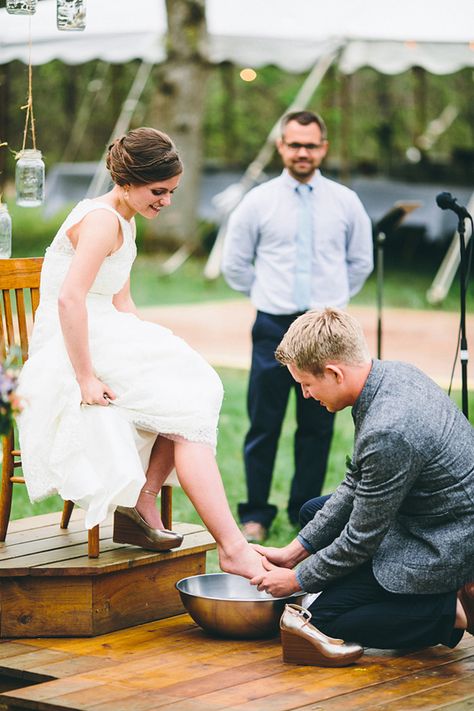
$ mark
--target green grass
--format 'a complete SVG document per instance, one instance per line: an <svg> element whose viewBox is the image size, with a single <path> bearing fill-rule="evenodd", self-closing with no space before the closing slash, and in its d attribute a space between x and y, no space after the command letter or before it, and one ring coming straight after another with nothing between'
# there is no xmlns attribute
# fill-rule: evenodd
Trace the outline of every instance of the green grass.
<svg viewBox="0 0 474 711"><path fill-rule="evenodd" d="M194 258L190 259L175 273L168 275L164 275L160 272L167 255L157 255L155 256L138 256L131 274L131 289L135 303L139 306L185 304L228 299L243 298L229 287L222 277L212 281L206 280L202 274L206 262L202 259Z"/></svg>
<svg viewBox="0 0 474 711"><path fill-rule="evenodd" d="M190 259L175 273L167 276L160 275L160 269L165 257L161 256L138 257L133 269L131 279L133 297L138 306L194 303L222 299L246 298L229 288L222 277L214 281L207 281L203 275L205 260L196 258ZM384 307L425 309L435 310L426 300L426 293L430 286L435 273L425 269L413 270L398 266L386 269L384 281ZM359 294L351 302L358 305L376 306L376 275L372 274ZM456 279L442 306L436 306L436 310L451 311L459 311L459 287ZM474 279L468 293L468 309L474 298Z"/></svg>
<svg viewBox="0 0 474 711"><path fill-rule="evenodd" d="M245 409L247 373L239 370L221 369L220 374L224 382L225 396L220 420L218 450L217 456L228 498L235 517L238 502L246 499L242 452L242 445L248 423ZM284 424L277 457L270 500L278 507L279 511L271 531L267 544L280 546L285 544L294 537L296 530L288 521L286 514L286 507L293 468L293 433L295 428L294 401L290 400L286 418ZM335 431L324 489L324 493L329 493L334 490L345 474L345 457L352 452L353 426L350 410L346 409L336 415ZM15 485L14 490L12 518L20 518L60 510L63 502L57 497L52 497L34 505L30 505L25 487ZM182 490L174 489L173 515L176 520L200 523L200 519ZM210 572L218 570L216 554L210 553L208 568ZM474 421L474 392L470 398L471 421ZM460 405L460 394L456 392L454 398Z"/></svg>

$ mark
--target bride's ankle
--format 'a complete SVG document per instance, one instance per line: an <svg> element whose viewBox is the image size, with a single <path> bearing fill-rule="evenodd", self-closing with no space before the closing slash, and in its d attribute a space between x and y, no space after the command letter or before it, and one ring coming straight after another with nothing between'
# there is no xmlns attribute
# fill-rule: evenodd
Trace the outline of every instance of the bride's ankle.
<svg viewBox="0 0 474 711"><path fill-rule="evenodd" d="M249 578L253 577L262 570L261 556L242 538L242 542L229 543L224 547L218 544L219 565L224 572L240 575Z"/></svg>
<svg viewBox="0 0 474 711"><path fill-rule="evenodd" d="M152 489L148 487L143 487L140 493L140 496L145 495L153 497L155 500L158 495L159 491Z"/></svg>
<svg viewBox="0 0 474 711"><path fill-rule="evenodd" d="M230 559L238 557L241 553L246 551L250 547L248 543L243 536L241 536L230 541L226 541L224 545L224 543L217 542L217 548L219 557L224 557Z"/></svg>

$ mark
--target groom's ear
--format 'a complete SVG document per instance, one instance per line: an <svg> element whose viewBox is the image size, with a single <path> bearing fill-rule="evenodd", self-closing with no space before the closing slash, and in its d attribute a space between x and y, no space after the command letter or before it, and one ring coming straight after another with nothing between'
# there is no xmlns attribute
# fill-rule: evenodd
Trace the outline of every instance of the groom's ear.
<svg viewBox="0 0 474 711"><path fill-rule="evenodd" d="M337 364L326 364L324 371L324 374L329 377L334 379L337 384L341 384L344 380L344 372L342 368Z"/></svg>

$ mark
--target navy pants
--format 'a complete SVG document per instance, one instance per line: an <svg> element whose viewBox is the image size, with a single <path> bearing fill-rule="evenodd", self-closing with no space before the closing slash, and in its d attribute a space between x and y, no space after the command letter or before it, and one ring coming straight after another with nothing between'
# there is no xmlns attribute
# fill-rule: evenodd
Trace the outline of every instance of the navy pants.
<svg viewBox="0 0 474 711"><path fill-rule="evenodd" d="M325 588L309 608L313 624L327 635L359 643L364 646L382 649L413 649L443 644L451 648L457 646L463 635L463 630L454 629L457 596L456 591L428 594L396 594L387 591L376 581L370 560L356 570ZM329 497L325 496L308 501L300 512L300 522L302 526L309 522Z"/></svg>
<svg viewBox="0 0 474 711"><path fill-rule="evenodd" d="M257 521L268 529L277 511L276 507L268 503L278 443L290 393L293 387L296 391L296 413L297 427L294 440L294 459L295 467L292 479L287 513L291 522L297 524L300 509L304 502L320 494L324 480L333 430L334 416L314 400L304 398L299 385L294 381L287 368L282 366L274 357L274 352L290 325L300 314L277 316L258 311L252 331L253 349L247 401L250 427L245 439L244 454L248 501L239 505L240 522Z"/></svg>

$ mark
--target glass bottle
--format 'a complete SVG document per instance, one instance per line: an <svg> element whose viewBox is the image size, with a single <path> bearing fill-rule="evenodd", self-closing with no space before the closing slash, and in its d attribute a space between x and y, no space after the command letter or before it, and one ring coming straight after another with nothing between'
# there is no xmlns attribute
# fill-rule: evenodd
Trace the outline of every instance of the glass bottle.
<svg viewBox="0 0 474 711"><path fill-rule="evenodd" d="M6 5L6 9L9 14L24 15L33 15L36 11L37 0L7 0Z"/></svg>
<svg viewBox="0 0 474 711"><path fill-rule="evenodd" d="M16 201L17 205L25 207L35 207L41 205L44 200L45 167L42 158L41 151L34 149L25 149L20 152L20 156L16 165Z"/></svg>
<svg viewBox="0 0 474 711"><path fill-rule="evenodd" d="M57 26L58 30L71 31L80 31L85 29L86 11L86 0L57 0Z"/></svg>
<svg viewBox="0 0 474 711"><path fill-rule="evenodd" d="M12 241L12 221L6 204L0 203L0 259L4 258L7 259L11 257Z"/></svg>

